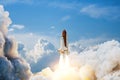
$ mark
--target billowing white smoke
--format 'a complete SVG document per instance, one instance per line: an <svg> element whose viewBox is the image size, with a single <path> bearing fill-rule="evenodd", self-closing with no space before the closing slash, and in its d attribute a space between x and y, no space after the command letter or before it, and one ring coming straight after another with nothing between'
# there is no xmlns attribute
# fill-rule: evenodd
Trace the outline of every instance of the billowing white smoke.
<svg viewBox="0 0 120 80"><path fill-rule="evenodd" d="M5 41L2 33L0 31L0 56L1 56L5 55L3 53L3 48Z"/></svg>
<svg viewBox="0 0 120 80"><path fill-rule="evenodd" d="M9 17L9 12L5 11L4 10L3 6L1 4L0 6L0 31L4 34L2 35L6 35L8 31L8 27L11 23L12 22L10 18Z"/></svg>
<svg viewBox="0 0 120 80"><path fill-rule="evenodd" d="M120 80L120 70L119 70L117 71L116 71L107 75L102 78L104 80Z"/></svg>
<svg viewBox="0 0 120 80"><path fill-rule="evenodd" d="M30 67L29 66L24 59L20 58L18 54L17 47L18 46L16 41L12 38L8 38L6 35L8 30L8 27L11 22L10 17L9 19L9 14L6 10L5 12L3 6L0 5L0 80L29 80L32 74L30 70Z"/></svg>
<svg viewBox="0 0 120 80"><path fill-rule="evenodd" d="M16 41L12 38L8 38L10 39L6 39L5 47L4 48L4 52L6 53L4 53L8 60L12 63L13 67L13 76L14 74L16 78L25 80L29 80L32 73L31 74L30 68L28 63L26 63L26 61L19 57L17 50L17 45Z"/></svg>
<svg viewBox="0 0 120 80"><path fill-rule="evenodd" d="M69 56L71 65L73 67L76 69L76 73L75 71L71 76L71 72L70 74L68 72L68 76L69 74L70 76L66 78L67 77L63 76L59 77L63 80L68 80L66 79L70 80L69 78L73 78L75 78L75 73L81 77L77 80L96 80L95 77L96 75L97 80L119 80L120 79L119 74L120 76L120 44L119 42L115 40L110 40L112 41L107 41L103 43L93 46L91 46L87 47L80 52L79 49L75 51L71 51ZM49 76L54 74L55 72L50 69L43 69L42 71L35 75L34 76L32 79L33 80L51 80L51 78L49 78ZM77 76L76 76L76 78L79 77ZM77 46L79 47L78 44ZM73 43L72 45L74 45ZM65 71L64 73L66 73ZM95 71L95 75L94 73ZM71 47L72 49L72 46ZM89 66L86 66L87 65ZM45 74L47 75L44 75ZM94 76L94 79L93 78Z"/></svg>
<svg viewBox="0 0 120 80"><path fill-rule="evenodd" d="M19 56L17 53L17 46L15 41L11 39L8 39L8 42L7 40L5 46L2 46L1 49L4 55L1 55L0 58L0 80L29 80L32 73L31 73L29 65L25 62L27 61L25 61L21 58ZM0 42L1 40L3 36L1 37L0 38ZM3 44L5 43L0 43ZM4 49L6 50L3 50Z"/></svg>
<svg viewBox="0 0 120 80"><path fill-rule="evenodd" d="M113 41L109 41L102 43L104 44L100 44L92 47L88 47L90 48L79 53L73 53L71 52L70 56L73 67L74 66L80 67L86 64L90 65L94 70L96 74L98 80L109 74L111 74L116 70L120 70L120 43L118 41L112 40ZM110 76L108 79L106 76L104 80L110 80ZM118 72L119 73L120 75L120 72ZM112 80L112 77L111 78Z"/></svg>
<svg viewBox="0 0 120 80"><path fill-rule="evenodd" d="M79 53L84 51L88 49L89 47L94 46L97 44L103 43L104 42L108 40L109 39L101 38L97 38L93 39L84 39L77 41L73 43L71 43L69 44L69 48L70 52L74 53L72 52L77 53L75 52Z"/></svg>
<svg viewBox="0 0 120 80"><path fill-rule="evenodd" d="M4 47L3 46L5 42L4 38L1 32L0 33L0 80L13 80L12 71L13 66L12 65L9 60L5 57L4 56L4 50L3 52Z"/></svg>

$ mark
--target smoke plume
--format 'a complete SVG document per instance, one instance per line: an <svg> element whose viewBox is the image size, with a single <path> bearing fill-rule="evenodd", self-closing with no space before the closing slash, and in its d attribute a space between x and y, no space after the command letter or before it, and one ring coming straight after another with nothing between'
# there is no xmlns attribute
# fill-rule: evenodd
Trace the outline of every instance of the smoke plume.
<svg viewBox="0 0 120 80"><path fill-rule="evenodd" d="M70 66L74 69L66 70L59 71L48 69L42 69L46 71L44 72L42 71L32 77L32 80L59 80L59 79L66 80L70 80L74 78L74 79L79 80L118 80L120 79L119 74L120 76L120 42L119 42L115 40L110 40L112 41L107 41L103 43L92 46L86 47L86 48L84 47L80 53L80 51L79 49L75 51L71 51L69 56L70 64ZM74 46L74 47L78 47L81 45L76 45L78 46ZM74 45L74 43L71 44ZM49 77L50 75L51 77ZM52 77L52 79L50 78ZM72 46L71 47L72 49ZM45 74L47 75L44 75Z"/></svg>
<svg viewBox="0 0 120 80"><path fill-rule="evenodd" d="M2 35L6 35L8 31L8 27L11 23L12 22L10 18L9 17L9 12L8 11L4 11L4 9L2 5L0 5L0 31L4 34Z"/></svg>
<svg viewBox="0 0 120 80"><path fill-rule="evenodd" d="M8 29L8 27L11 23L11 19L9 18L9 14L6 10L5 12L4 9L2 5L0 5L0 80L30 80L30 78L32 74L30 70L29 64L23 59L18 55L17 46L18 46L16 41L15 40L15 39L10 37L10 39L7 35Z"/></svg>

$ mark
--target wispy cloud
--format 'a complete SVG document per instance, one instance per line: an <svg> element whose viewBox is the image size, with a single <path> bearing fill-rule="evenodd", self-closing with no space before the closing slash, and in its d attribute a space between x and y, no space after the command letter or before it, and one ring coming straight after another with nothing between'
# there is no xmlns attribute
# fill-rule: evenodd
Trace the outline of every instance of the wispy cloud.
<svg viewBox="0 0 120 80"><path fill-rule="evenodd" d="M11 28L7 31L12 32L15 30L12 28Z"/></svg>
<svg viewBox="0 0 120 80"><path fill-rule="evenodd" d="M33 3L33 0L0 0L0 3L5 5L17 3L29 4Z"/></svg>
<svg viewBox="0 0 120 80"><path fill-rule="evenodd" d="M15 29L19 29L19 30L24 28L25 26L24 25L15 24L11 26L11 27Z"/></svg>
<svg viewBox="0 0 120 80"><path fill-rule="evenodd" d="M63 17L62 17L61 21L66 21L70 19L72 17L68 15L67 15Z"/></svg>
<svg viewBox="0 0 120 80"><path fill-rule="evenodd" d="M93 18L102 18L100 17L105 18L117 19L120 18L120 10L119 12L120 8L120 7L116 6L104 6L104 7L93 4L91 5L86 6L82 8L81 8L80 12Z"/></svg>
<svg viewBox="0 0 120 80"><path fill-rule="evenodd" d="M81 4L79 4L75 2L67 3L63 2L65 3L59 2L50 2L49 4L48 2L48 6L54 7L55 8L68 9L76 9L77 6Z"/></svg>
<svg viewBox="0 0 120 80"><path fill-rule="evenodd" d="M52 26L49 28L54 29L55 29L55 26Z"/></svg>
<svg viewBox="0 0 120 80"><path fill-rule="evenodd" d="M109 19L113 20L118 19L120 18L120 6L111 6L113 5L105 6L106 5L102 6L104 5L94 4L81 3L73 2L68 3L62 2L64 3L60 2L52 2L47 5L55 8L58 8L65 9L73 11L73 10L77 12L75 13L81 13L89 16L93 18L102 18Z"/></svg>
<svg viewBox="0 0 120 80"><path fill-rule="evenodd" d="M20 30L21 30L26 26L22 25L15 24L13 25L9 28L9 31Z"/></svg>

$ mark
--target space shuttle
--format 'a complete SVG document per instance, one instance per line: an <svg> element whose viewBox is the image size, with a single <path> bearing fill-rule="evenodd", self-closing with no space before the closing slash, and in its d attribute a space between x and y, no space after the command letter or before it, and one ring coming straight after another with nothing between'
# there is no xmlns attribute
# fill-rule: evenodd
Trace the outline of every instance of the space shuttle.
<svg viewBox="0 0 120 80"><path fill-rule="evenodd" d="M59 53L62 54L67 54L67 56L69 52L68 51L68 45L67 38L67 34L66 30L63 30L61 35L62 35L60 39L60 48L58 50Z"/></svg>

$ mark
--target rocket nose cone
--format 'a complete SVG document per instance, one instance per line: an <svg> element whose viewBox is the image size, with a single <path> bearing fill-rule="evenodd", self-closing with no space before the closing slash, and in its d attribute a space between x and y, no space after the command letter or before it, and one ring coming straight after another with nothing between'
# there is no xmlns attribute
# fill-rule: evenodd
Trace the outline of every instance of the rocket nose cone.
<svg viewBox="0 0 120 80"><path fill-rule="evenodd" d="M65 37L67 33L66 30L63 30L62 32L62 36Z"/></svg>

